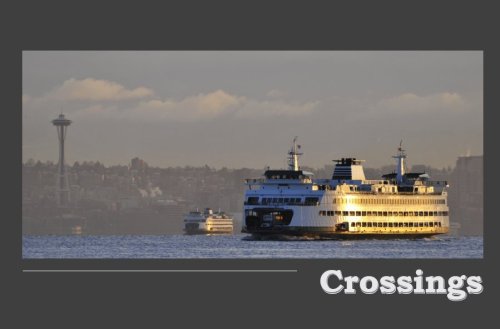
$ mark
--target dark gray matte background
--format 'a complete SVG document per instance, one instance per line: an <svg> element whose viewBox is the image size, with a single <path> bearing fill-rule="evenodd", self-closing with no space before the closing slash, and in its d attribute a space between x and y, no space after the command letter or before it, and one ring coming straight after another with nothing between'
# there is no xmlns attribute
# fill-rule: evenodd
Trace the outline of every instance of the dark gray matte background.
<svg viewBox="0 0 500 329"><path fill-rule="evenodd" d="M311 1L295 4L285 2L280 5L254 1L245 3L204 1L178 4L166 1L159 8L148 1L112 4L60 1L17 2L3 6L0 30L3 42L1 79L3 112L2 146L4 150L2 203L9 211L2 216L2 300L8 302L1 321L10 325L1 327L86 328L110 326L119 328L174 327L299 327L342 326L357 327L371 325L386 327L470 327L488 323L498 290L497 249L498 224L492 210L495 196L493 182L498 182L498 162L494 146L497 129L496 110L500 109L497 94L499 87L499 45L494 33L499 27L495 8L476 4L464 5L454 1L425 1L411 2L393 1L354 1L319 6ZM21 221L21 54L22 50L130 50L134 49L295 50L303 49L328 50L484 50L485 86L484 114L485 122L485 258L475 260L183 260L22 260ZM326 295L320 288L319 277L327 269L341 269L346 275L412 275L418 267L428 275L482 275L485 291L458 303L450 302L444 295ZM22 269L298 269L298 273L23 273Z"/></svg>

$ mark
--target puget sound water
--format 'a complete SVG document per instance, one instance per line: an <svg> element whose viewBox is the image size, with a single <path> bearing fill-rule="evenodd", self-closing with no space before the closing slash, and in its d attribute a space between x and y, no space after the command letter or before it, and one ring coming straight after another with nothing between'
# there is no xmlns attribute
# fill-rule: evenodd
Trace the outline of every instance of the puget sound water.
<svg viewBox="0 0 500 329"><path fill-rule="evenodd" d="M140 259L148 258L159 259L249 259L296 258L309 259L386 258L402 259L423 258L483 258L483 236L457 236L445 235L422 239L368 240L315 240L299 238L291 238L284 240L255 240L245 234L234 235L79 235L57 236L53 235L39 236L24 235L22 239L22 254L24 259L39 258L44 259L48 258L97 259L117 258Z"/></svg>

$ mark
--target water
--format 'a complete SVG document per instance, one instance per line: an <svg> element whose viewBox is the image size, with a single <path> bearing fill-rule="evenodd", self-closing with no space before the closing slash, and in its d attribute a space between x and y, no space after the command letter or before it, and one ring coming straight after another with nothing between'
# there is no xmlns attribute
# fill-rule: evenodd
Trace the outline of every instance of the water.
<svg viewBox="0 0 500 329"><path fill-rule="evenodd" d="M422 239L380 240L354 240L350 241L326 240L291 239L283 241L263 241L251 240L248 235L239 234L230 236L198 236L170 235L157 236L149 235L95 236L76 235L68 236L23 236L23 258L169 258L237 258L241 259L256 258L264 259L273 258L301 258L305 259L316 258L320 259L337 258L483 258L483 237L466 237L444 236Z"/></svg>

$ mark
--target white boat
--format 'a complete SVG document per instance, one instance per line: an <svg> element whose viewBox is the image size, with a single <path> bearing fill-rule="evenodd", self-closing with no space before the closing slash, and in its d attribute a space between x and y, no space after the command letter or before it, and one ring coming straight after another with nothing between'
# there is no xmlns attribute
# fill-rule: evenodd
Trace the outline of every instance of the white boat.
<svg viewBox="0 0 500 329"><path fill-rule="evenodd" d="M380 180L366 180L361 160L354 158L343 158L337 161L331 179L313 179L313 173L301 170L298 164L299 148L295 138L291 149L288 154L288 168L284 170L267 170L261 178L246 180L247 189L244 198L244 219L242 231L256 236L271 235L325 236L346 238L369 237L397 238L404 237L425 237L449 232L449 211L447 197L448 184L444 181L431 181L427 173L407 173L405 167L406 154L400 143L396 157L397 164L395 172L385 175Z"/></svg>
<svg viewBox="0 0 500 329"><path fill-rule="evenodd" d="M230 215L220 211L214 213L211 208L206 208L204 212L196 211L192 211L188 213L185 217L184 221L185 225L184 230L186 235L197 234L233 234L233 219Z"/></svg>

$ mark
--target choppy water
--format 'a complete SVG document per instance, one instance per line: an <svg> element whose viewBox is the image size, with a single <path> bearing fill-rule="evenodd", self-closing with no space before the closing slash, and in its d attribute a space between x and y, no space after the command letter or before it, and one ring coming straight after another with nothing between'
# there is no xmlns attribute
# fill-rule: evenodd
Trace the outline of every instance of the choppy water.
<svg viewBox="0 0 500 329"><path fill-rule="evenodd" d="M354 240L350 241L294 239L283 241L264 241L250 240L248 235L239 234L230 236L209 236L197 235L193 236L175 235L154 236L150 235L104 236L23 236L23 258L178 258L238 258L242 259L253 258L324 258L479 258L483 258L483 237L467 237L441 236L423 239L399 240Z"/></svg>

